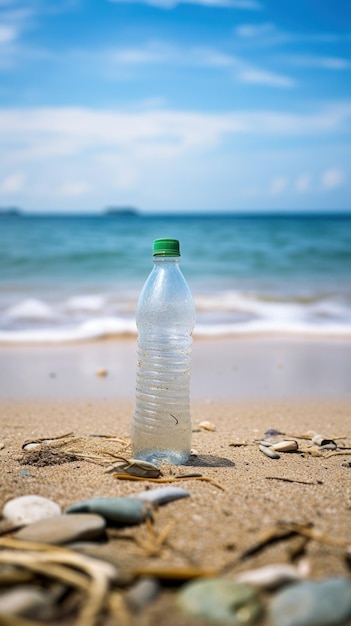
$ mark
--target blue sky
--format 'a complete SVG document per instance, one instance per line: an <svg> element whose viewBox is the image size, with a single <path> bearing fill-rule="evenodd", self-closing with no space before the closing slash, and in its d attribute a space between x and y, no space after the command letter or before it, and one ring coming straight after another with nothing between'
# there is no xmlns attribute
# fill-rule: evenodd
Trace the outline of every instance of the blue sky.
<svg viewBox="0 0 351 626"><path fill-rule="evenodd" d="M99 211L109 205L132 205L146 211L351 210L351 4L349 0L103 0L0 0L0 206L18 205L29 211Z"/></svg>

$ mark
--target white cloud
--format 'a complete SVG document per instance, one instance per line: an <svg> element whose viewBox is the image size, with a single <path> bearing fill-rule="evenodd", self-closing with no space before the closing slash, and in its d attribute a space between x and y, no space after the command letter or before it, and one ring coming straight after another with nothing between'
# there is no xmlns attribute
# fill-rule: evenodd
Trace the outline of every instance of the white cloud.
<svg viewBox="0 0 351 626"><path fill-rule="evenodd" d="M25 174L22 172L16 172L9 175L3 179L0 183L0 193L5 194L15 194L23 189L26 178Z"/></svg>
<svg viewBox="0 0 351 626"><path fill-rule="evenodd" d="M310 176L306 174L302 174L304 175L299 176L296 181L295 184L295 189L297 193L302 194L308 192L310 189L311 183Z"/></svg>
<svg viewBox="0 0 351 626"><path fill-rule="evenodd" d="M141 1L149 5L164 9L170 9L174 8L180 4L195 4L209 7L241 9L244 10L257 10L261 9L261 3L255 0L108 0L109 2L116 3L131 3Z"/></svg>
<svg viewBox="0 0 351 626"><path fill-rule="evenodd" d="M325 171L322 175L322 189L327 190L335 189L339 187L343 184L344 180L344 174L342 170L337 168L332 168Z"/></svg>
<svg viewBox="0 0 351 626"><path fill-rule="evenodd" d="M238 75L239 79L246 83L249 83L281 88L293 88L297 84L295 80L287 76L268 71L262 70L255 68L247 68L240 71Z"/></svg>
<svg viewBox="0 0 351 626"><path fill-rule="evenodd" d="M17 32L14 26L6 25L0 25L0 45L12 43L17 37Z"/></svg>
<svg viewBox="0 0 351 626"><path fill-rule="evenodd" d="M264 36L269 35L276 31L274 24L270 23L262 23L260 24L242 24L238 26L234 29L234 33L240 37L246 39L250 39Z"/></svg>
<svg viewBox="0 0 351 626"><path fill-rule="evenodd" d="M304 55L294 55L287 58L293 64L301 67L310 68L322 69L337 70L343 70L351 68L351 62L345 58L339 57L331 57Z"/></svg>
<svg viewBox="0 0 351 626"><path fill-rule="evenodd" d="M296 136L327 135L337 132L342 133L347 131L351 118L351 102L322 108L307 114L297 114L276 110L235 111L220 113L206 113L194 111L174 111L169 109L128 112L116 110L97 110L85 108L52 108L0 109L0 141L7 145L6 162L17 161L27 162L33 159L39 161L55 156L59 158L88 151L113 150L139 151L144 150L152 152L158 148L169 148L171 154L217 145L224 137L237 134L265 135L270 136Z"/></svg>
<svg viewBox="0 0 351 626"><path fill-rule="evenodd" d="M92 186L88 183L84 181L71 181L62 184L58 189L57 192L59 195L67 197L77 197L84 196L92 190Z"/></svg>
<svg viewBox="0 0 351 626"><path fill-rule="evenodd" d="M286 177L275 177L271 182L269 188L269 194L273 196L276 196L282 194L286 189L288 182Z"/></svg>

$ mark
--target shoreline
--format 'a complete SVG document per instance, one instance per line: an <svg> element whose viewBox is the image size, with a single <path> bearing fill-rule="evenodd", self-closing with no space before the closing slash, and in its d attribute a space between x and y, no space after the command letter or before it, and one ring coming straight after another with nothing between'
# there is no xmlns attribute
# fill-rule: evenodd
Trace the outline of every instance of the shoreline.
<svg viewBox="0 0 351 626"><path fill-rule="evenodd" d="M242 338L228 338L194 339L192 354L191 397L194 401L267 399L306 398L312 399L335 398L351 399L351 342L338 339L315 339L266 337ZM32 399L49 398L58 400L73 399L118 399L129 400L134 398L136 359L136 338L96 341L76 344L0 346L0 399Z"/></svg>

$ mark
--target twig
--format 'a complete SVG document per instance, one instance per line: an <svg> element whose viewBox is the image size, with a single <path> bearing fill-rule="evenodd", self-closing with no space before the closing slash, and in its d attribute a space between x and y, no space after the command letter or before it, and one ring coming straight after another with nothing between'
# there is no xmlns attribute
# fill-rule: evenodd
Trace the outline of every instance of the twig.
<svg viewBox="0 0 351 626"><path fill-rule="evenodd" d="M267 476L266 475L265 479L270 480L275 480L287 482L292 483L296 483L308 485L313 485L322 484L317 482L311 481L305 481L287 478L283 477Z"/></svg>

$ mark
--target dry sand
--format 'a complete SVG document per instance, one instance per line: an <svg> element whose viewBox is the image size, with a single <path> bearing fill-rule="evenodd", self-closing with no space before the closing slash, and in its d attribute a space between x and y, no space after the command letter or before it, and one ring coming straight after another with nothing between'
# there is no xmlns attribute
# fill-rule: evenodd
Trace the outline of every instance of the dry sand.
<svg viewBox="0 0 351 626"><path fill-rule="evenodd" d="M154 528L156 536L169 526L169 536L157 554L149 555L146 545L153 541L145 525L114 532L115 538L99 550L120 564L120 568L192 566L208 570L224 571L231 577L240 571L267 564L292 562L303 554L310 566L310 578L350 574L343 547L312 539L303 546L299 536L275 542L243 559L242 554L259 540L263 531L282 521L310 525L333 543L350 543L351 499L351 456L344 454L323 458L300 452L282 454L278 461L266 458L252 441L262 437L267 429L274 428L293 436L313 430L331 438L342 436L341 444L351 446L351 342L260 341L251 339L244 342L226 341L199 342L194 347L193 394L193 446L199 454L187 467L163 468L166 476L197 471L219 484L194 479L173 484L187 488L192 497L162 506L155 514ZM57 436L72 431L77 435L90 434L128 436L133 406L134 362L134 341L96 343L89 346L0 349L0 364L3 369L0 409L1 437L4 447L0 452L1 472L0 506L13 497L33 493L54 499L64 508L76 501L98 496L131 495L155 484L117 481L100 466L81 460L61 465L39 467L21 464L22 446L25 441ZM173 606L172 594L164 595L138 623L187 624L167 609ZM214 432L198 428L202 420L209 420L215 427ZM96 375L97 367L105 367L109 374L103 378ZM229 444L245 441L252 445L234 447ZM304 449L310 442L298 439ZM126 539L125 535L137 537L137 542Z"/></svg>

